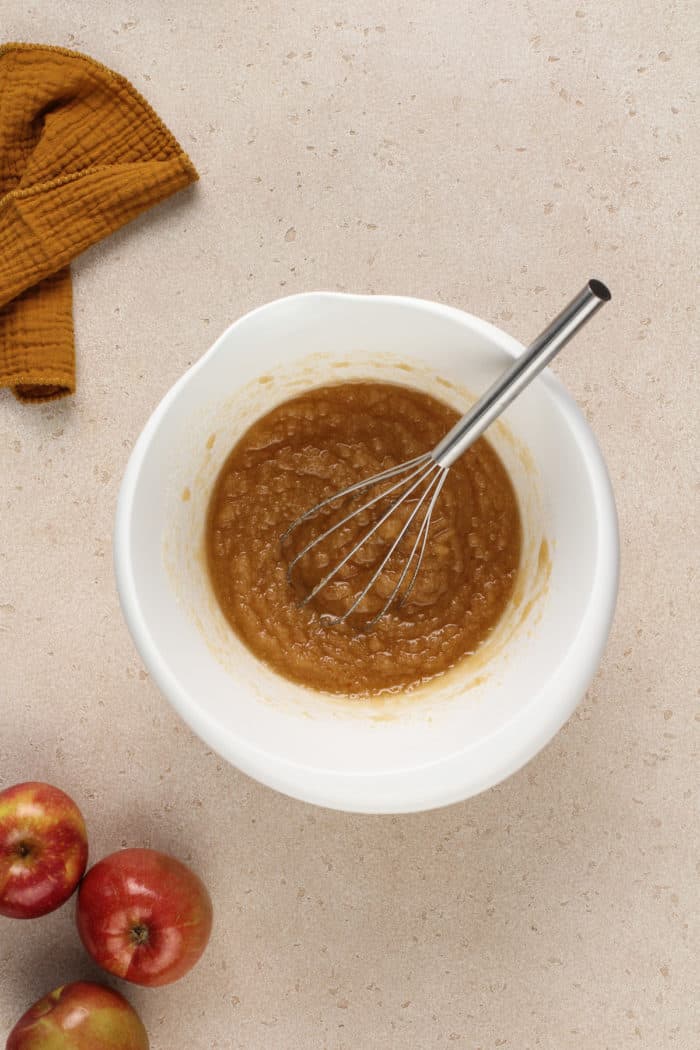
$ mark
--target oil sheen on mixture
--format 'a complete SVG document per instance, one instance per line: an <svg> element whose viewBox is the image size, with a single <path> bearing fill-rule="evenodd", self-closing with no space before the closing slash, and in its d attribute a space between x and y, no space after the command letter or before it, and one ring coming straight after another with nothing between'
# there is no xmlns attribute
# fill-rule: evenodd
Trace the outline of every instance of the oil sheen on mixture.
<svg viewBox="0 0 700 1050"><path fill-rule="evenodd" d="M303 523L282 546L279 539L291 523L311 506L349 484L429 450L459 418L452 408L425 393L386 382L352 382L313 389L280 405L258 420L241 438L224 463L210 500L205 541L211 582L224 615L247 647L278 673L307 687L357 698L404 691L445 672L478 648L500 619L511 597L520 560L521 526L516 497L505 467L484 437L453 465L435 509L423 564L408 598L368 628L367 621L380 610L397 581L413 540L393 558L353 619L338 625L323 623L322 613L342 614L378 565L412 506L391 518L326 587L306 606L299 602L372 524L370 517L343 527L297 564L290 584L286 570L293 555L357 504L348 502Z"/></svg>

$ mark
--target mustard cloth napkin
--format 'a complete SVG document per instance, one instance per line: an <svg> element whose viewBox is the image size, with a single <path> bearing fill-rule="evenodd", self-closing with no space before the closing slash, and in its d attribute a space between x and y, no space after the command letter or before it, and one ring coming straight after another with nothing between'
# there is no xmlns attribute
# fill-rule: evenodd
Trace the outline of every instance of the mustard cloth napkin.
<svg viewBox="0 0 700 1050"><path fill-rule="evenodd" d="M9 43L0 47L0 386L9 386L21 400L43 401L74 392L75 378L70 261L85 249L116 230L154 204L196 180L198 176L188 157L154 111L128 81L85 55L51 46Z"/></svg>

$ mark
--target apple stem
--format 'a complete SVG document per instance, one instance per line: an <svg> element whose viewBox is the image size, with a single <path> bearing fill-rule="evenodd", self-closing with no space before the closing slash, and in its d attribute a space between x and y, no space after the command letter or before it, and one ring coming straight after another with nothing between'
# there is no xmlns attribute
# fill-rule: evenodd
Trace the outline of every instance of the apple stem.
<svg viewBox="0 0 700 1050"><path fill-rule="evenodd" d="M146 944L149 939L149 932L148 927L144 924L138 924L132 927L131 933L132 939L136 945L141 945Z"/></svg>

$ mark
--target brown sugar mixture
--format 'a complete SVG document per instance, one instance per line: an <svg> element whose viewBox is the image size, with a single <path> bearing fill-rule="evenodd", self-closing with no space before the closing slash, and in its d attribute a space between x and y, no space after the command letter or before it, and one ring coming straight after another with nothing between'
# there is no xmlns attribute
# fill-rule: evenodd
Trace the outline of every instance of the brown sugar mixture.
<svg viewBox="0 0 700 1050"><path fill-rule="evenodd" d="M387 383L353 382L311 390L276 407L245 432L223 465L210 501L206 531L207 559L214 592L229 623L251 651L282 675L306 686L356 697L406 689L442 673L476 650L496 625L511 597L520 557L521 527L515 492L503 465L488 441L480 438L452 467L435 508L425 557L411 594L368 629L367 621L380 610L398 579L416 534L409 536L351 621L331 626L321 616L345 612L381 560L409 511L392 519L307 606L298 603L384 511L390 501L380 504L379 514L346 525L298 563L290 584L287 573L288 562L306 543L358 505L350 500L302 524L283 545L279 538L300 514L338 489L431 449L459 417L453 409L421 392Z"/></svg>

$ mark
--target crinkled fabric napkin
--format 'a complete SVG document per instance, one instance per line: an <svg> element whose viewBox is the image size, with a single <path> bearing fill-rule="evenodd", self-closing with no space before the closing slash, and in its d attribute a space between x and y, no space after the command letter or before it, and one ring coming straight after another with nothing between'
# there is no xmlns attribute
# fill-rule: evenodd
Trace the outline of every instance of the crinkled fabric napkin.
<svg viewBox="0 0 700 1050"><path fill-rule="evenodd" d="M75 391L75 371L70 263L77 255L153 205L198 179L190 160L150 106L127 80L86 56L56 47L12 43L0 47L0 386L9 386L22 401L45 401Z"/></svg>

